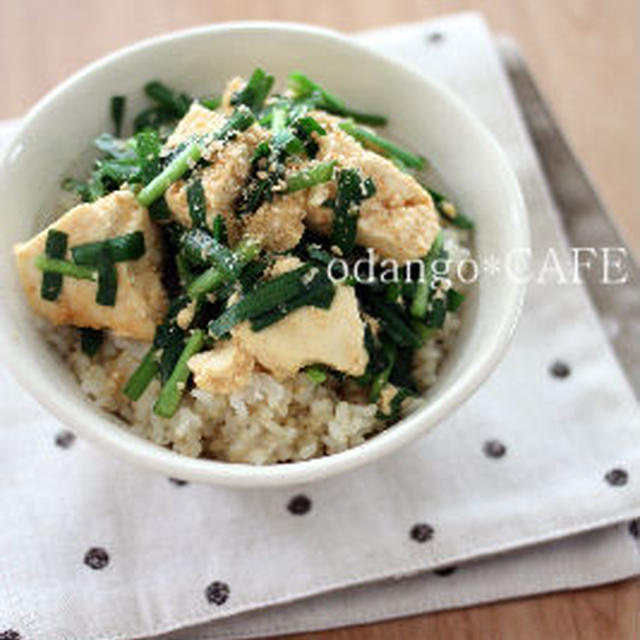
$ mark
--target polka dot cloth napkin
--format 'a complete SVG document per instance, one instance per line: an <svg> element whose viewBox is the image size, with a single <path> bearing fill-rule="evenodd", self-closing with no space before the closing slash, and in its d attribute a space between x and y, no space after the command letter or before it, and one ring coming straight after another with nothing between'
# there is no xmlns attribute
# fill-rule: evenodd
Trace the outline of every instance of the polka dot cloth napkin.
<svg viewBox="0 0 640 640"><path fill-rule="evenodd" d="M249 637L353 623L536 592L602 582L634 574L640 569L636 540L640 527L630 521L640 513L640 436L638 406L610 350L582 287L532 286L514 344L492 379L447 422L402 452L349 475L292 490L250 492L193 485L141 472L76 438L42 410L0 369L3 406L0 469L0 640L108 640L160 636L166 640L202 640ZM361 36L364 42L440 78L461 95L496 134L517 170L528 202L536 251L549 247L566 250L554 209L491 39L482 21L473 14Z"/></svg>

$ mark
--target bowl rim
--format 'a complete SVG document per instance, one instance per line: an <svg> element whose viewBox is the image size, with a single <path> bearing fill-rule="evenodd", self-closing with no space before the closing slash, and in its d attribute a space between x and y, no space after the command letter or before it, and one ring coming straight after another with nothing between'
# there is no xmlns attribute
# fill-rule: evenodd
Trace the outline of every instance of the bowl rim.
<svg viewBox="0 0 640 640"><path fill-rule="evenodd" d="M524 300L526 283L514 280L497 327L492 333L492 343L475 367L465 370L449 387L446 394L437 405L426 404L384 431L361 444L341 452L305 461L260 466L189 457L156 444L121 428L106 428L108 419L95 407L57 399L43 394L30 378L29 369L19 356L25 344L7 340L8 362L15 377L39 403L65 424L87 438L135 464L169 476L201 483L250 488L266 488L300 484L336 475L380 458L430 430L465 402L491 373L502 357L511 341ZM167 33L137 41L104 56L81 68L52 89L30 109L2 153L0 159L0 167L10 155L10 150L49 105L93 73L142 50L204 34L213 34L223 31L269 31L309 35L330 40L334 44L360 53L394 68L396 72L428 85L467 121L487 146L491 147L502 170L510 200L509 208L516 223L514 230L519 247L529 248L530 234L524 199L516 176L504 152L486 126L457 95L437 79L429 77L334 30L295 22L267 21L230 21L197 26ZM4 309L1 314L3 326L7 324Z"/></svg>

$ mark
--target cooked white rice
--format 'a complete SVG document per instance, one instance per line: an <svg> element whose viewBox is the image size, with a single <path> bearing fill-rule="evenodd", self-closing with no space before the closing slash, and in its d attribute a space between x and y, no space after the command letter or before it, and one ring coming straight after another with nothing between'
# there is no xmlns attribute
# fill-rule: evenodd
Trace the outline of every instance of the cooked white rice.
<svg viewBox="0 0 640 640"><path fill-rule="evenodd" d="M376 419L377 405L367 403L366 396L356 384L338 384L330 378L323 384L313 383L304 372L282 383L265 373L254 373L251 384L241 391L227 396L214 394L195 388L186 394L177 413L169 420L153 414L153 405L160 388L155 380L135 404L122 395L121 388L147 351L147 344L108 335L98 355L91 359L82 352L77 330L66 327L53 330L47 326L46 337L70 365L83 391L98 407L122 417L123 427L144 438L185 455L261 465L279 462L305 460L339 452L357 445L389 425ZM414 374L423 393L436 381L440 364L453 343L460 325L458 313L448 313L443 327L415 353ZM444 231L445 246L454 265L469 257L467 232L447 227ZM402 408L405 412L415 409L417 402L406 401ZM462 289L452 273L451 278L457 289Z"/></svg>

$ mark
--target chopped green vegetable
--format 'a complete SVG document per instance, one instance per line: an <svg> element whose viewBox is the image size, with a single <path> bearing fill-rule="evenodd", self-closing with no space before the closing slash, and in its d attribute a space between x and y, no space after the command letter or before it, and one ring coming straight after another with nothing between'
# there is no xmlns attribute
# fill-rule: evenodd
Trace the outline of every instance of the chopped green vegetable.
<svg viewBox="0 0 640 640"><path fill-rule="evenodd" d="M366 291L366 287L362 287L357 290L360 292L360 297L368 311L375 317L379 319L388 337L399 346L405 346L417 348L423 343L420 335L413 327L409 319L400 305L394 303L390 303L379 297Z"/></svg>
<svg viewBox="0 0 640 640"><path fill-rule="evenodd" d="M81 265L94 267L98 265L101 251L106 246L109 250L113 262L132 261L140 259L145 253L145 243L144 234L141 230L100 241L77 245L71 248L72 259L74 263Z"/></svg>
<svg viewBox="0 0 640 640"><path fill-rule="evenodd" d="M117 189L125 182L132 185L138 183L147 184L160 170L160 152L162 148L162 143L157 133L153 131L143 131L125 141L106 133L101 135L94 141L96 147L105 155L94 162L94 168L87 182L80 181L70 178L65 179L62 184L63 188L78 193L84 201L91 202L107 193Z"/></svg>
<svg viewBox="0 0 640 640"><path fill-rule="evenodd" d="M447 296L446 303L447 311L453 312L457 311L457 310L465 299L465 295L457 291L452 288L447 290L446 298Z"/></svg>
<svg viewBox="0 0 640 640"><path fill-rule="evenodd" d="M196 179L189 184L187 188L187 199L189 211L193 227L201 227L206 225L206 199L201 179Z"/></svg>
<svg viewBox="0 0 640 640"><path fill-rule="evenodd" d="M387 118L380 115L360 112L349 109L347 109L343 112L336 115L340 115L352 118L356 122L369 126L385 126L387 123Z"/></svg>
<svg viewBox="0 0 640 640"><path fill-rule="evenodd" d="M282 106L277 106L272 110L271 125L271 130L273 135L277 135L285 130L287 122L287 110Z"/></svg>
<svg viewBox="0 0 640 640"><path fill-rule="evenodd" d="M397 158L408 167L419 170L423 169L425 165L425 160L421 157L415 155L401 148L395 144L381 137L369 130L358 126L349 121L344 121L339 124L340 128L367 147L385 156Z"/></svg>
<svg viewBox="0 0 640 640"><path fill-rule="evenodd" d="M442 232L439 232L424 259L425 271L423 280L417 283L415 293L411 307L411 315L416 318L423 319L426 315L430 296L433 279L433 265L441 256L443 248L443 239Z"/></svg>
<svg viewBox="0 0 640 640"><path fill-rule="evenodd" d="M265 172L265 177L250 179L245 187L237 204L236 211L238 215L243 215L255 212L264 202L273 200L273 187L280 179L284 167L280 164L276 164L276 169L272 172Z"/></svg>
<svg viewBox="0 0 640 640"><path fill-rule="evenodd" d="M179 179L201 159L203 151L203 145L204 141L190 143L181 151L175 155L171 162L138 193L138 202L146 208L163 195L166 190L171 184ZM236 131L241 131L247 128L255 120L247 108L238 107L227 121L211 138L223 140Z"/></svg>
<svg viewBox="0 0 640 640"><path fill-rule="evenodd" d="M385 300L389 302L397 302L399 298L402 294L403 286L403 282L393 282L386 286L385 296Z"/></svg>
<svg viewBox="0 0 640 640"><path fill-rule="evenodd" d="M60 259L48 258L44 255L37 255L34 261L35 266L42 271L56 273L65 276L93 281L97 281L97 274L95 269Z"/></svg>
<svg viewBox="0 0 640 640"><path fill-rule="evenodd" d="M177 314L182 307L182 302L178 299L173 299L170 304L170 308L164 322L156 328L156 333L154 337L153 346L159 351L159 367L158 372L160 380L164 384L170 376L181 354L185 344L185 331L180 328L175 321Z"/></svg>
<svg viewBox="0 0 640 640"><path fill-rule="evenodd" d="M144 392L158 371L159 366L155 355L157 350L152 346L148 351L140 364L128 380L123 389L123 394L133 401L137 401Z"/></svg>
<svg viewBox="0 0 640 640"><path fill-rule="evenodd" d="M327 373L325 368L321 365L313 365L306 368L305 371L306 374L309 379L316 384L321 384L325 382L327 378Z"/></svg>
<svg viewBox="0 0 640 640"><path fill-rule="evenodd" d="M432 327L428 327L424 324L418 320L414 320L411 325L414 330L420 337L423 344L428 340L432 338L436 333L436 329Z"/></svg>
<svg viewBox="0 0 640 640"><path fill-rule="evenodd" d="M187 263L186 259L182 253L177 253L175 256L175 264L180 283L182 287L186 286L192 282L195 277L190 267Z"/></svg>
<svg viewBox="0 0 640 640"><path fill-rule="evenodd" d="M47 234L45 246L45 256L53 258L64 258L66 254L68 239L68 234L62 231L55 229L50 229Z"/></svg>
<svg viewBox="0 0 640 640"><path fill-rule="evenodd" d="M357 169L343 169L338 173L336 196L332 206L334 212L331 236L331 244L340 248L344 256L349 255L353 250L356 241L357 227L361 202L375 193L375 186L369 177L363 181Z"/></svg>
<svg viewBox="0 0 640 640"><path fill-rule="evenodd" d="M453 225L461 229L474 229L474 222L469 218L463 214L458 211L456 216L452 219L450 221Z"/></svg>
<svg viewBox="0 0 640 640"><path fill-rule="evenodd" d="M228 244L228 239L225 220L224 216L221 214L217 214L213 220L212 229L213 236L219 243Z"/></svg>
<svg viewBox="0 0 640 640"><path fill-rule="evenodd" d="M68 237L66 233L54 229L50 229L47 234L45 245L45 257L53 259L64 259L67 251ZM45 271L42 278L40 295L44 300L55 301L60 294L63 284L63 274L51 271Z"/></svg>
<svg viewBox="0 0 640 640"><path fill-rule="evenodd" d="M171 213L166 202L165 198L159 198L148 207L148 211L151 219L156 222L161 221L166 221L171 217Z"/></svg>
<svg viewBox="0 0 640 640"><path fill-rule="evenodd" d="M335 293L335 287L324 270L318 272L310 281L308 285L308 290L294 297L280 303L275 308L268 312L251 318L251 324L252 330L258 332L277 322L295 310L307 306L311 306L323 309L327 309L331 306Z"/></svg>
<svg viewBox="0 0 640 640"><path fill-rule="evenodd" d="M307 169L303 169L295 173L288 176L286 180L287 185L286 192L290 193L311 187L332 180L334 175L334 171L337 164L335 160L317 164Z"/></svg>
<svg viewBox="0 0 640 640"><path fill-rule="evenodd" d="M191 282L187 288L187 294L191 299L195 299L199 296L213 291L227 281L229 272L215 266L208 269L203 273ZM260 254L260 245L255 239L248 237L239 242L237 246L233 249L234 262L239 265L244 265L253 260Z"/></svg>
<svg viewBox="0 0 640 640"><path fill-rule="evenodd" d="M99 351L104 339L104 331L91 328L80 328L81 344L81 349L83 353L92 358Z"/></svg>
<svg viewBox="0 0 640 640"><path fill-rule="evenodd" d="M224 273L226 282L233 279L239 272L242 265L238 263L236 256L230 249L218 241L209 233L202 229L192 229L183 234L180 240L180 245L183 252L188 261L195 265L202 266L207 266L212 264L218 268Z"/></svg>
<svg viewBox="0 0 640 640"><path fill-rule="evenodd" d="M184 150L177 154L168 166L147 185L140 191L137 197L138 201L142 206L147 207L163 195L166 190L172 183L176 181L200 159L202 155L202 148L195 142L187 146Z"/></svg>
<svg viewBox="0 0 640 640"><path fill-rule="evenodd" d="M208 109L213 111L220 107L222 101L219 96L203 98L199 99L200 104Z"/></svg>
<svg viewBox="0 0 640 640"><path fill-rule="evenodd" d="M382 346L382 350L387 364L384 369L377 374L373 379L369 391L369 403L375 403L378 399L382 390L387 384L396 360L397 346L392 343L384 343Z"/></svg>
<svg viewBox="0 0 640 640"><path fill-rule="evenodd" d="M161 106L168 110L176 118L180 118L184 116L189 109L192 99L185 94L178 94L159 81L151 81L145 85L144 90L147 96L157 102Z"/></svg>
<svg viewBox="0 0 640 640"><path fill-rule="evenodd" d="M313 99L316 107L331 113L347 117L351 117L355 120L371 126L383 126L387 123L387 119L383 116L359 112L348 109L343 101L310 79L305 75L299 72L294 72L288 75L288 87L296 98L301 99Z"/></svg>
<svg viewBox="0 0 640 640"><path fill-rule="evenodd" d="M74 192L81 198L83 202L91 202L100 195L94 197L92 189L89 181L86 182L72 177L67 177L62 182L60 187L66 191Z"/></svg>
<svg viewBox="0 0 640 640"><path fill-rule="evenodd" d="M102 243L98 252L97 261L91 265L79 264L60 259L49 258L44 255L35 256L35 266L40 270L70 277L98 282L96 297L96 303L105 306L114 306L117 290L117 273L114 262L111 249L108 243Z"/></svg>
<svg viewBox="0 0 640 640"><path fill-rule="evenodd" d="M246 105L250 110L256 114L260 111L272 87L275 80L274 76L267 74L262 68L256 68L243 88L232 96L231 101L231 105Z"/></svg>
<svg viewBox="0 0 640 640"><path fill-rule="evenodd" d="M314 118L294 115L288 109L289 103L281 98L275 105L271 105L269 124L272 134L270 140L261 142L253 153L249 178L236 204L236 214L243 215L256 211L264 202L271 202L275 194L281 194L285 185L285 193L309 187L320 182L331 179L332 171L328 164L307 169L293 175L289 180L285 180L286 161L292 156L300 157L306 154L309 158L315 157L319 145L312 134L325 135L325 131Z"/></svg>
<svg viewBox="0 0 640 640"><path fill-rule="evenodd" d="M415 350L411 347L399 347L396 352L395 363L388 381L397 388L405 387L417 393L418 389L414 375Z"/></svg>
<svg viewBox="0 0 640 640"><path fill-rule="evenodd" d="M222 285L225 281L225 276L224 272L216 267L212 267L191 281L187 288L187 292L190 298L195 299L202 295L213 291Z"/></svg>
<svg viewBox="0 0 640 640"><path fill-rule="evenodd" d="M152 181L161 169L161 160L160 156L162 149L162 142L156 131L141 131L134 136L134 144L139 170L138 174L128 178L128 182L140 182L145 185Z"/></svg>
<svg viewBox="0 0 640 640"><path fill-rule="evenodd" d="M312 134L316 133L318 137L326 135L326 131L312 116L301 116L293 119L292 128L296 138L301 142L305 152L309 158L314 158L319 150L319 144Z"/></svg>
<svg viewBox="0 0 640 640"><path fill-rule="evenodd" d="M306 255L313 261L319 263L324 266L328 266L335 257L334 255L326 251L316 244L309 244L305 247Z"/></svg>
<svg viewBox="0 0 640 640"><path fill-rule="evenodd" d="M124 387L123 394L136 402L156 377L163 386L153 408L155 415L173 417L190 382L189 358L223 338L240 322L248 322L252 330L259 333L303 307L330 308L337 290L328 273L328 266L339 257L367 321L364 340L369 359L364 375L352 379L365 388L370 402L376 402L392 388L399 390L391 400L389 415L378 412L378 420L397 420L404 398L418 391L412 367L416 348L438 334L449 312L458 310L465 296L454 290L431 286L438 275L432 263L445 253L440 234L424 259L426 281L418 281L414 272L423 265L413 264L399 282L385 283L380 264L373 268L379 282L363 285L348 273L366 248L355 247L361 204L376 192L372 179L355 168L341 168L336 161L307 162L317 157L328 131L312 115L317 109L341 116L340 129L415 177L426 161L354 122L375 126L387 123L383 116L353 111L339 98L300 72L290 74L288 94L269 97L275 79L259 67L230 99L235 109L217 130L191 135L167 152L167 140L178 120L191 108L192 98L154 80L143 88L151 103L133 119L135 135L121 140L125 98L117 95L110 101L115 134L101 134L94 143L100 153L86 182L68 178L64 185L89 202L127 185L156 222L165 248L161 279L169 299L169 310L156 331L152 346ZM331 232L327 238L307 229L299 242L284 253L302 260L303 266L275 277L264 276L278 258L278 251L262 251L260 240L246 236L233 249L229 244L226 225L251 213L277 198L332 181L331 197L321 204L333 211ZM65 276L97 282L97 304L114 305L117 298L118 262L141 259L145 252L145 236L141 231L72 247L67 261L67 238L48 238L45 253L34 261L43 274L42 296L58 297ZM267 133L253 151L247 177L228 208L209 210L201 170L218 158L209 152L215 140L225 144L257 120ZM180 223L173 220L164 195L170 184L184 180L189 219ZM436 207L450 224L469 229L473 225L442 194L431 192ZM318 363L304 369L308 378L317 384L348 377ZM82 348L90 357L99 352L103 332L81 329ZM217 110L222 101L217 96L199 99L203 109ZM188 304L188 329L184 329L187 315L177 316Z"/></svg>
<svg viewBox="0 0 640 640"><path fill-rule="evenodd" d="M169 418L173 416L177 410L188 379L191 374L187 365L189 359L203 348L204 341L204 331L200 329L195 329L187 341L181 354L171 374L165 383L154 406L153 410L155 414L163 417Z"/></svg>
<svg viewBox="0 0 640 640"><path fill-rule="evenodd" d="M308 291L310 283L308 277L312 265L304 265L298 268L256 285L254 289L248 292L242 299L226 309L219 317L209 323L208 328L211 335L216 338L222 337L234 326L242 321L266 314L275 310L279 306ZM317 267L315 272L320 273Z"/></svg>
<svg viewBox="0 0 640 640"><path fill-rule="evenodd" d="M430 307L426 315L425 322L426 326L430 328L442 328L446 317L447 306L445 300L441 298L435 298L432 302Z"/></svg>
<svg viewBox="0 0 640 640"><path fill-rule="evenodd" d="M116 95L111 98L110 110L112 119L114 124L114 133L118 138L121 134L123 121L126 102L126 97L121 95Z"/></svg>
<svg viewBox="0 0 640 640"><path fill-rule="evenodd" d="M319 95L322 101L317 105L322 108L326 108L341 112L346 108L343 102L338 98L314 82L305 75L300 72L291 72L288 77L288 86L296 98L306 98L311 97L315 93Z"/></svg>
<svg viewBox="0 0 640 640"><path fill-rule="evenodd" d="M107 245L103 245L98 253L97 270L98 284L96 294L96 303L103 306L114 306L116 301L118 280L117 272L110 247Z"/></svg>
<svg viewBox="0 0 640 640"><path fill-rule="evenodd" d="M263 275L270 263L270 261L265 258L259 258L246 264L243 268L238 277L242 292L245 293L253 288Z"/></svg>
<svg viewBox="0 0 640 640"><path fill-rule="evenodd" d="M227 121L213 136L214 139L223 140L234 134L245 130L252 125L255 119L250 110L245 105L241 105L236 108Z"/></svg>
<svg viewBox="0 0 640 640"><path fill-rule="evenodd" d="M310 116L302 116L297 118L296 118L294 123L297 128L303 131L307 134L316 133L321 136L326 135L326 131L319 123L316 119Z"/></svg>

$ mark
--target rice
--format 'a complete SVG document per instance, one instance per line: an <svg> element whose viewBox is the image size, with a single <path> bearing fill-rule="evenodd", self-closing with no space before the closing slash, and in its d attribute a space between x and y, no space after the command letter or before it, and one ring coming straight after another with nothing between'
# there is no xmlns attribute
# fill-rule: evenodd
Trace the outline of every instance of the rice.
<svg viewBox="0 0 640 640"><path fill-rule="evenodd" d="M388 423L377 419L378 405L368 403L362 389L352 382L339 383L330 376L324 384L313 383L303 372L281 383L267 373L255 372L248 387L228 396L210 393L195 387L185 394L179 409L171 419L163 418L153 414L153 406L160 389L160 383L155 379L136 403L131 402L121 392L122 387L144 356L149 345L107 334L100 352L91 359L82 352L78 332L68 327L52 329L47 325L46 338L70 366L86 396L100 408L122 418L123 427L143 438L187 456L261 465L306 460L336 453L358 445L387 427ZM453 344L460 326L459 314L448 312L443 327L414 354L414 375L421 392L425 392L436 382L440 365ZM469 257L468 233L447 227L444 231L444 245L454 266ZM420 401L405 400L403 413L414 410ZM458 290L464 287L449 275Z"/></svg>

